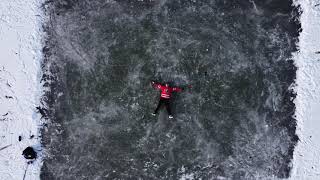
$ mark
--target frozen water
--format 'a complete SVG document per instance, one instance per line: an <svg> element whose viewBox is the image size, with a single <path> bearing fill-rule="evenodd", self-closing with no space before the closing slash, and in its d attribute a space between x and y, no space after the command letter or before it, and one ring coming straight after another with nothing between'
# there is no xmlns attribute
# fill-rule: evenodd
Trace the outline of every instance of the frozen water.
<svg viewBox="0 0 320 180"><path fill-rule="evenodd" d="M106 1L102 0L86 1L57 0L48 2L44 5L49 19L45 29L48 35L44 66L46 85L51 88L46 94L51 122L43 130L44 144L49 154L45 160L41 175L43 179L182 179L190 177L196 179L236 179L287 178L290 172L293 149L298 139L295 133L296 123L293 117L295 109L293 100L295 96L290 87L296 77L296 69L290 55L297 50L296 45L300 25L297 21L298 12L291 1L282 0L260 1L212 1L208 0L186 1L147 1ZM176 119L168 120L164 111L158 119L150 115L157 103L158 92L150 87L150 80L169 81L178 86L185 86L191 84L193 88L175 95L172 105Z"/></svg>

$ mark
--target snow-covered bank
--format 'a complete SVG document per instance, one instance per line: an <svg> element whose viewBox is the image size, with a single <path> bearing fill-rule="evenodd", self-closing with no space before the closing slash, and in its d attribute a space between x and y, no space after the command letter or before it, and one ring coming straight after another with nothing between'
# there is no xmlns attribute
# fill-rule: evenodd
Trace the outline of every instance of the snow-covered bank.
<svg viewBox="0 0 320 180"><path fill-rule="evenodd" d="M41 94L40 78L41 74L40 64L41 60L41 21L40 0L1 0L0 5L0 179L12 180L23 179L24 175L26 179L34 180L39 179L41 163L41 158L36 160L34 163L29 165L26 174L25 173L27 165L26 161L22 155L23 150L28 146L32 146L36 149L40 149L40 140L39 136L40 120L40 116L36 111L36 107L39 106ZM21 135L21 141L18 140Z"/></svg>
<svg viewBox="0 0 320 180"><path fill-rule="evenodd" d="M308 179L312 180L316 179L320 179L320 54L316 52L320 51L320 9L319 0L300 0L295 3L301 5L302 11L301 19L302 31L299 38L299 47L300 51L295 56L296 64L298 68L297 75L297 88L296 86L297 97L295 101L296 105L296 116L298 125L297 129L297 133L300 139L294 153L293 167L291 177L291 179L295 179L299 180L304 179Z"/></svg>

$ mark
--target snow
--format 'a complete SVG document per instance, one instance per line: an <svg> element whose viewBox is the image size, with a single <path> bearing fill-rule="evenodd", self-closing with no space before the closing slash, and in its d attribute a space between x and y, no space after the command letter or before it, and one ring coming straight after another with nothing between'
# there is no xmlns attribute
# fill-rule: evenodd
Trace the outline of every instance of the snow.
<svg viewBox="0 0 320 180"><path fill-rule="evenodd" d="M1 0L0 5L0 99L0 179L12 180L21 179L25 176L25 179L35 180L40 178L41 157L33 163L29 165L25 175L27 163L22 155L22 151L28 146L32 146L37 150L41 149L39 136L40 120L40 116L36 111L36 107L39 106L42 87L40 83L41 73L40 67L41 57L41 21L40 0ZM19 136L23 139L19 142ZM34 138L29 137L34 134Z"/></svg>
<svg viewBox="0 0 320 180"><path fill-rule="evenodd" d="M320 30L320 9L319 5L320 1L310 0L300 0L295 2L296 4L300 4L302 9L301 22L302 28L303 30L299 38L299 47L300 51L295 55L295 61L298 68L297 75L297 85L295 89L297 93L297 97L295 100L296 105L297 133L300 139L294 153L293 168L291 174L291 179L298 180L302 179L307 180L320 179L320 117L320 54L315 53L320 50L320 38L319 34Z"/></svg>

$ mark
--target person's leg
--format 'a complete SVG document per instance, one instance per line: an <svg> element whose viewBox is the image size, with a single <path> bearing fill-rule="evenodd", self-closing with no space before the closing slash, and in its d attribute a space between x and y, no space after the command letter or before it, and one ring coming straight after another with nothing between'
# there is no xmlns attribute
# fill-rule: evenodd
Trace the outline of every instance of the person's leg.
<svg viewBox="0 0 320 180"><path fill-rule="evenodd" d="M157 114L161 106L164 102L163 101L161 97L156 108L154 112L154 114Z"/></svg>
<svg viewBox="0 0 320 180"><path fill-rule="evenodd" d="M170 100L168 99L166 99L165 104L167 111L169 116L172 116L170 105Z"/></svg>

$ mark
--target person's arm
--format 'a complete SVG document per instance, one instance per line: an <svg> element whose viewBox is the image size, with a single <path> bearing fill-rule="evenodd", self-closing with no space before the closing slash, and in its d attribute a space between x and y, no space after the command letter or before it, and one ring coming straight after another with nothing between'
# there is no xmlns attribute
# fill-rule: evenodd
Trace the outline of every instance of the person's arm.
<svg viewBox="0 0 320 180"><path fill-rule="evenodd" d="M186 88L185 87L179 88L180 87L175 87L174 86L173 91L178 92L184 91ZM192 88L191 84L190 86L189 84L188 88Z"/></svg>
<svg viewBox="0 0 320 180"><path fill-rule="evenodd" d="M157 89L161 89L162 85L159 83L157 83L153 81L151 82L153 87Z"/></svg>
<svg viewBox="0 0 320 180"><path fill-rule="evenodd" d="M173 91L176 92L180 92L184 89L177 87L173 87Z"/></svg>

